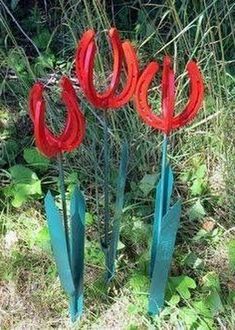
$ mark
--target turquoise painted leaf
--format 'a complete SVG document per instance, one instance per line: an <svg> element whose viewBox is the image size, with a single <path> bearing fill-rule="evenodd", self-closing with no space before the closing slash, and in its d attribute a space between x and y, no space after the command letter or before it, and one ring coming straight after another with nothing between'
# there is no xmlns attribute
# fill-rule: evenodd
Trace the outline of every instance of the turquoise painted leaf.
<svg viewBox="0 0 235 330"><path fill-rule="evenodd" d="M163 188L162 185L162 179L160 179L157 185L156 190L155 209L153 225L153 234L151 250L150 272L150 277L152 276L153 268L154 263L157 249L158 242L158 238L159 226L160 228L162 222L162 218L166 214L168 209L169 209L170 203L173 187L173 175L172 170L169 164L168 163L165 169L164 181ZM163 201L162 211L162 215L161 217L160 210L160 205L162 199ZM162 193L164 193L163 200L162 197Z"/></svg>
<svg viewBox="0 0 235 330"><path fill-rule="evenodd" d="M154 315L160 311L164 304L164 299L166 286L174 249L177 231L178 230L181 211L181 201L179 200L173 205L165 215L162 220L162 225L159 242L157 248L153 270L150 288L149 297L149 306L148 308L149 314Z"/></svg>
<svg viewBox="0 0 235 330"><path fill-rule="evenodd" d="M51 242L53 252L61 284L65 291L68 295L72 295L75 293L75 289L71 270L69 262L69 258L67 248L64 228L62 223L62 219L59 211L55 204L54 199L49 190L45 198L45 207L48 225Z"/></svg>
<svg viewBox="0 0 235 330"><path fill-rule="evenodd" d="M84 266L84 257L85 235L85 201L83 195L77 186L76 186L72 195L70 207L71 221L71 265L74 283L76 292L74 297L71 297L70 302L70 312L72 321L73 321L82 314L83 308L83 288Z"/></svg>
<svg viewBox="0 0 235 330"><path fill-rule="evenodd" d="M129 153L128 146L127 142L124 142L122 147L120 164L119 169L116 192L117 194L116 198L114 218L112 232L110 247L108 251L107 262L107 270L108 268L107 276L107 280L110 281L114 275L115 269L115 261L116 257L120 233L120 229L122 213L124 201L125 187L127 174L128 160Z"/></svg>

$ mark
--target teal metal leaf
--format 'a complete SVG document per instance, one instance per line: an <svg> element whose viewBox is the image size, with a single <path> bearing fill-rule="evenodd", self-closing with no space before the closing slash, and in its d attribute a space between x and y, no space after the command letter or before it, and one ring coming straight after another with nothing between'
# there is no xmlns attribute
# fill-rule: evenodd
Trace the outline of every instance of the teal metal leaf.
<svg viewBox="0 0 235 330"><path fill-rule="evenodd" d="M73 322L79 317L80 317L83 311L83 299L84 265L84 257L85 235L85 201L83 195L77 186L76 186L72 195L70 207L71 221L71 265L74 283L75 289L75 295L70 298L70 312L71 318Z"/></svg>
<svg viewBox="0 0 235 330"><path fill-rule="evenodd" d="M165 167L165 172L163 176L164 177L164 181L162 184L162 178L159 180L156 188L155 211L154 215L153 228L153 234L151 250L150 273L150 278L152 275L153 269L159 237L159 232L161 227L162 219L167 212L168 208L169 210L171 195L172 195L173 185L173 175L172 170L169 164ZM162 203L162 207L160 207L161 202Z"/></svg>
<svg viewBox="0 0 235 330"><path fill-rule="evenodd" d="M115 269L115 263L120 233L120 229L122 213L124 201L124 197L126 180L127 175L128 157L129 154L128 149L128 145L125 141L122 146L121 157L117 182L116 194L117 193L115 206L115 210L113 224L111 239L109 248L107 252L106 266L107 268L107 281L110 281L114 275Z"/></svg>
<svg viewBox="0 0 235 330"><path fill-rule="evenodd" d="M150 288L149 297L149 306L148 308L149 314L154 315L159 313L164 304L164 299L166 286L169 272L174 249L177 231L178 230L181 211L181 201L179 200L171 207L165 215L162 220L162 225L160 235L160 239L158 243L155 258Z"/></svg>
<svg viewBox="0 0 235 330"><path fill-rule="evenodd" d="M57 268L62 287L63 287L65 292L70 296L75 294L75 289L71 270L69 261L69 257L66 244L65 231L63 225L61 216L59 211L55 204L54 198L53 197L49 190L45 198L45 207L48 225L52 248Z"/></svg>

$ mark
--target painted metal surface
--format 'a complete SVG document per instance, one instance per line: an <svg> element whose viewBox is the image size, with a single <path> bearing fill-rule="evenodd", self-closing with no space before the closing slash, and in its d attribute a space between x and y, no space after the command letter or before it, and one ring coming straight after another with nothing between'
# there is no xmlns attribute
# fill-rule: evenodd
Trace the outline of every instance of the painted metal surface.
<svg viewBox="0 0 235 330"><path fill-rule="evenodd" d="M70 208L71 224L71 235L70 239L71 251L71 267L75 289L75 294L72 298L70 302L70 312L72 321L75 320L81 316L83 311L83 295L84 273L84 258L85 236L85 202L84 197L76 185L73 194L71 198Z"/></svg>
<svg viewBox="0 0 235 330"><path fill-rule="evenodd" d="M84 271L84 257L85 235L85 201L80 189L76 186L71 198L70 209L70 231L66 233L60 212L50 191L47 194L45 200L45 207L47 220L53 253L61 284L64 290L69 297L70 303L70 314L72 322L76 321L82 314L83 310L83 293ZM67 241L70 244L68 249ZM66 214L67 220L68 225L68 218Z"/></svg>
<svg viewBox="0 0 235 330"><path fill-rule="evenodd" d="M127 142L124 142L122 147L118 178L117 179L116 197L115 210L112 230L110 244L108 252L107 261L107 269L106 280L109 282L113 277L115 273L115 261L117 256L118 242L119 242L121 222L124 200L125 187L127 174L128 160L129 151L128 150L128 146Z"/></svg>
<svg viewBox="0 0 235 330"><path fill-rule="evenodd" d="M171 168L167 161L167 137L165 134L162 149L162 154L161 177L156 187L156 191L155 208L153 226L153 233L151 249L150 274L151 281L149 295L149 306L148 308L149 314L154 315L158 314L164 305L164 301L165 291L173 253L174 249L176 236L180 218L181 210L181 201L179 200L170 208L170 204L173 187L173 181L174 183L173 174Z"/></svg>

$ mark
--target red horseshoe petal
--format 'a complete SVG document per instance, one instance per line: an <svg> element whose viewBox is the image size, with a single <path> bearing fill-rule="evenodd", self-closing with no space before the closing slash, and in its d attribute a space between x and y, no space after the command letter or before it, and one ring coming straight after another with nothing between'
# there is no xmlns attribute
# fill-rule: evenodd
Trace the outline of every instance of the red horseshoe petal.
<svg viewBox="0 0 235 330"><path fill-rule="evenodd" d="M59 146L55 144L54 138L52 141L49 137L48 137L45 131L45 125L44 127L45 119L45 105L44 100L39 100L37 101L36 102L35 110L34 123L34 130L36 145L39 150L46 156L49 157L53 157L60 152Z"/></svg>
<svg viewBox="0 0 235 330"><path fill-rule="evenodd" d="M94 31L90 29L84 33L83 34L81 39L78 45L76 52L75 60L75 64L76 74L79 80L80 84L85 91L86 86L84 84L84 73L83 73L85 62L85 58L88 46L93 39L95 35L95 33Z"/></svg>
<svg viewBox="0 0 235 330"><path fill-rule="evenodd" d="M190 61L187 66L188 75L189 75L191 89L188 103L182 113L174 117L174 104L175 100L174 89L174 73L171 67L171 62L170 57L166 56L163 63L162 86L162 116L160 117L154 114L147 101L147 90L153 77L159 68L157 62L151 62L144 71L138 81L135 96L135 101L137 110L144 121L150 126L162 130L165 134L169 134L171 130L179 128L185 125L196 116L202 103L204 95L204 89L202 76L195 61Z"/></svg>
<svg viewBox="0 0 235 330"><path fill-rule="evenodd" d="M38 82L34 84L30 91L29 98L29 106L30 112L29 114L32 121L34 122L35 119L36 105L38 101L42 101L43 99L43 95L44 85ZM57 142L56 138L50 130L46 127L45 128L45 134L47 138L51 141L55 140L54 141L55 144ZM43 102L43 107L45 107L45 105Z"/></svg>
<svg viewBox="0 0 235 330"><path fill-rule="evenodd" d="M109 32L109 35L113 51L114 62L113 67L113 72L112 79L110 85L106 91L102 93L97 93L94 86L93 81L94 60L95 56L96 47L94 41L94 34L90 30L85 33L85 36L83 36L77 50L76 57L76 73L86 95L90 101L94 106L103 108L107 108L107 102L109 97L114 94L116 88L119 82L123 55L122 46L119 35L116 29L112 28Z"/></svg>
<svg viewBox="0 0 235 330"><path fill-rule="evenodd" d="M139 74L137 57L135 51L133 47L129 41L127 41L122 44L123 52L125 60L127 67L127 80L126 84L121 93L110 98L109 97L108 104L109 108L119 108L121 107L129 101L133 94L134 93L138 78Z"/></svg>
<svg viewBox="0 0 235 330"><path fill-rule="evenodd" d="M171 60L169 56L165 56L163 62L162 83L162 103L161 101L162 108L162 112L164 120L164 130L167 135L170 131L171 131L174 112L175 95L174 88L175 90L174 83L174 73L171 67Z"/></svg>
<svg viewBox="0 0 235 330"><path fill-rule="evenodd" d="M79 107L75 91L70 81L67 77L63 77L61 80L62 92L61 96L64 103L68 111L67 121L66 122L66 126L61 136L61 143L63 151L71 151L80 145L85 135L85 119Z"/></svg>
<svg viewBox="0 0 235 330"><path fill-rule="evenodd" d="M29 114L32 121L34 121L35 115L36 105L36 101L40 99L42 94L43 86L41 83L38 82L34 84L30 91L29 96L29 110L30 110Z"/></svg>
<svg viewBox="0 0 235 330"><path fill-rule="evenodd" d="M34 124L34 128L36 143L37 146L42 153L49 157L53 157L60 152L71 151L81 143L85 134L85 119L78 105L75 91L70 81L67 77L63 77L61 81L62 91L62 98L68 111L66 123L64 130L59 136L54 135L48 128L45 123L45 103L42 94L44 89L42 84L36 83L31 90L29 100L30 116Z"/></svg>
<svg viewBox="0 0 235 330"><path fill-rule="evenodd" d="M113 53L113 60L114 58L113 65L113 72L111 81L110 86L103 94L98 94L99 97L103 99L107 99L112 95L113 95L119 83L120 79L121 71L123 56L123 52L122 45L119 34L116 28L111 28L109 31L109 37L111 42Z"/></svg>
<svg viewBox="0 0 235 330"><path fill-rule="evenodd" d="M154 62L149 63L141 75L138 81L135 93L135 98L134 98L136 106L136 108L140 116L145 123L150 126L156 129L159 129L164 131L164 125L163 118L160 117L153 112L151 107L149 106L147 98L147 92L150 84L153 79L154 75L158 72L159 68L159 64L157 62L153 61Z"/></svg>
<svg viewBox="0 0 235 330"><path fill-rule="evenodd" d="M175 129L181 127L185 125L195 117L201 106L203 100L204 94L204 88L202 76L196 62L192 61L190 61L187 66L187 69L190 81L190 91L189 100L183 112L176 116L173 120L172 127Z"/></svg>
<svg viewBox="0 0 235 330"><path fill-rule="evenodd" d="M98 96L94 88L93 83L93 69L95 57L95 48L96 48L94 43L90 43L87 48L85 59L83 74L84 92L89 101L96 107L99 108L106 108L105 100L101 100Z"/></svg>

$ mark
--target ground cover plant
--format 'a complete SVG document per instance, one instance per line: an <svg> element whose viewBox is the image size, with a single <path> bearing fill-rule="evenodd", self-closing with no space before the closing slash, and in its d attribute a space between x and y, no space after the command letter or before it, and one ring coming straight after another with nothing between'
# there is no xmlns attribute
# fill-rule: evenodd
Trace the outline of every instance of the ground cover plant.
<svg viewBox="0 0 235 330"><path fill-rule="evenodd" d="M233 53L235 36L233 28L235 7L233 1L129 1L117 1L109 2L64 0L50 1L0 1L1 18L0 51L0 91L1 95L0 112L1 165L0 264L0 324L3 329L15 329L69 328L66 298L61 289L51 251L48 232L45 220L42 200L49 187L55 195L59 195L57 182L58 170L54 163L39 154L32 139L32 125L28 116L28 91L37 78L46 85L48 89L48 121L57 132L64 123L64 117L58 118L56 107L63 107L58 101L59 87L58 83L61 76L66 73L73 82L88 121L86 139L80 149L66 156L65 165L66 194L69 198L77 181L84 187L87 206L86 221L87 226L86 253L85 314L80 323L73 326L79 329L172 329L180 327L184 329L235 329L235 284L234 187L235 160L234 127L234 62ZM147 267L150 255L149 247L155 186L160 168L161 135L152 133L140 120L131 102L119 112L111 113L108 119L108 128L112 162L110 186L113 191L111 207L114 203L115 181L121 152L120 143L124 138L129 141L130 154L116 278L109 289L103 284L104 262L98 234L104 200L102 191L103 121L102 113L95 111L83 97L74 73L74 55L77 43L82 33L88 28L104 31L116 25L123 38L130 38L137 51L141 68L151 59L161 60L165 54L171 54L174 59L176 72L182 72L177 81L177 109L181 109L187 97L187 81L184 72L185 65L189 59L196 58L203 74L205 83L205 98L203 107L196 121L191 125L171 136L169 156L176 178L175 200L180 195L183 199L183 210L166 297L166 307L158 318L151 319L146 313L147 296L149 284ZM104 87L112 65L105 38L101 38L96 66L96 87ZM156 78L150 95L156 109L160 109L159 82Z"/></svg>

